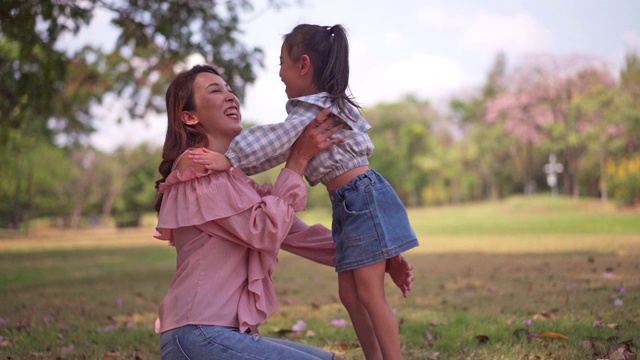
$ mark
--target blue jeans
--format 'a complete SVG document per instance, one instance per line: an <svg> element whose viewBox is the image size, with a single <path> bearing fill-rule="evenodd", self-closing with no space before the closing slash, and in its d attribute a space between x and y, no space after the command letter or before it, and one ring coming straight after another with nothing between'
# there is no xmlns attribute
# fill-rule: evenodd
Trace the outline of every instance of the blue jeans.
<svg viewBox="0 0 640 360"><path fill-rule="evenodd" d="M161 336L161 360L182 360L211 359L232 360L261 359L284 360L288 359L295 360L335 360L334 354L322 350L314 347L290 341L263 337L256 334L240 333L237 328L218 326L188 325L164 332Z"/></svg>

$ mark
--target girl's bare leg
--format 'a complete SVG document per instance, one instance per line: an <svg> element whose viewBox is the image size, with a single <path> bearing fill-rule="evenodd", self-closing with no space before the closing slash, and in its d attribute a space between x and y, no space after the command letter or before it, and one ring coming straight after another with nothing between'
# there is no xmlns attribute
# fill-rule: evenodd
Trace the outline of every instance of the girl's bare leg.
<svg viewBox="0 0 640 360"><path fill-rule="evenodd" d="M367 360L382 360L383 358L370 318L365 308L358 298L353 270L338 273L340 299L348 312L355 331L365 356Z"/></svg>
<svg viewBox="0 0 640 360"><path fill-rule="evenodd" d="M384 279L386 262L382 261L377 263L353 270L353 277L355 281L355 287L359 301L366 310L384 360L391 360L402 359L398 323L394 313L387 301L384 288Z"/></svg>

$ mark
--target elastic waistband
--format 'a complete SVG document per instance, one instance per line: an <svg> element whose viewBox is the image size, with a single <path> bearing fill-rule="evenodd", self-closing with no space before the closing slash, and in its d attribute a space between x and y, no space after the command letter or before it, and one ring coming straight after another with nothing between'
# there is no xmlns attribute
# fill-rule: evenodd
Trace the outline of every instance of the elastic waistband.
<svg viewBox="0 0 640 360"><path fill-rule="evenodd" d="M355 157L348 159L342 159L341 165L332 165L332 169L325 173L318 179L309 179L312 186L320 182L325 186L332 180L348 171L349 171L358 167L370 165L367 157Z"/></svg>

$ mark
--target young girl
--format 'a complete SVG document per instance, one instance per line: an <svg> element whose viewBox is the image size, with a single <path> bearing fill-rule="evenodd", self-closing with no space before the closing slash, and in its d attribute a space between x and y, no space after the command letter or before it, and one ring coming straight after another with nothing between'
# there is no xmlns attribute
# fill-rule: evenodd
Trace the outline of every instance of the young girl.
<svg viewBox="0 0 640 360"><path fill-rule="evenodd" d="M347 92L349 75L348 42L345 30L341 25L325 26L303 24L295 27L291 33L285 35L281 51L280 76L286 87L288 116L285 122L258 126L247 129L234 139L224 156L202 149L190 153L190 158L210 169L221 170L233 166L249 174L262 172L286 161L290 148L303 129L323 108L332 107L332 112L345 125L335 135L347 141L318 154L309 163L304 175L312 186L321 182L327 187L332 204L333 214L332 231L337 254L336 269L338 273L340 298L348 313L367 359L401 359L401 354L398 324L394 313L386 299L384 289L385 268L389 260L418 245L416 236L410 225L405 208L389 183L379 174L368 166L374 146L366 132L371 127L359 112L360 107Z"/></svg>

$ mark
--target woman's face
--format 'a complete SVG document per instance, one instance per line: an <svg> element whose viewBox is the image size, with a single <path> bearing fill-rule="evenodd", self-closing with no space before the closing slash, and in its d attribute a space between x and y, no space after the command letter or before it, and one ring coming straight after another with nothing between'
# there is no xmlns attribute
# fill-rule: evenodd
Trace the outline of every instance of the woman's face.
<svg viewBox="0 0 640 360"><path fill-rule="evenodd" d="M239 134L242 130L240 107L239 101L227 83L219 76L208 72L204 72L197 75L193 85L195 110L188 111L205 130L210 139L229 141Z"/></svg>

